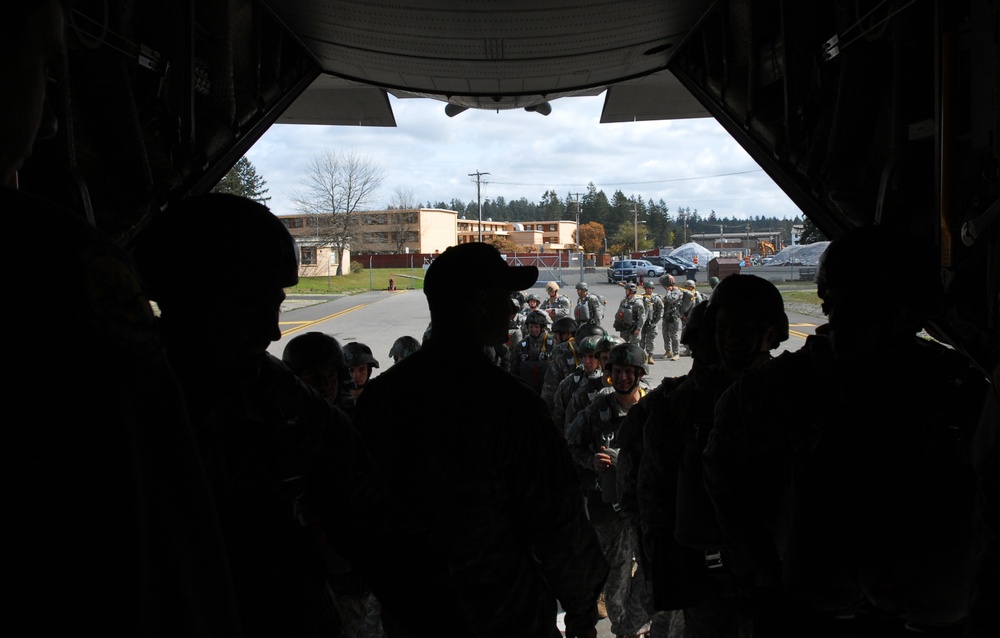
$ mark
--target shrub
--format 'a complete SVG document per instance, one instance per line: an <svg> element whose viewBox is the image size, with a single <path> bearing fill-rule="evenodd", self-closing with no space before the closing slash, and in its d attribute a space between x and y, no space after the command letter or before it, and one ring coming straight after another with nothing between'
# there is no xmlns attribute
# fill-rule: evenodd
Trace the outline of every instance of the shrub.
<svg viewBox="0 0 1000 638"><path fill-rule="evenodd" d="M350 261L350 273L355 274L363 272L365 269L362 263L357 261Z"/></svg>

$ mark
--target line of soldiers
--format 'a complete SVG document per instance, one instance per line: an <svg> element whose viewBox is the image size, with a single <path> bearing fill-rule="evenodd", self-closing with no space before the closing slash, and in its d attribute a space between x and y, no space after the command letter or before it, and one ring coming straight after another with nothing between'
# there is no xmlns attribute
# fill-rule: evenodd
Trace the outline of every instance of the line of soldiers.
<svg viewBox="0 0 1000 638"><path fill-rule="evenodd" d="M664 335L671 358L685 344L694 360L690 374L665 379L653 390L643 382L651 359L643 329L651 322L651 285L645 303L631 283L614 319L620 338L594 334L584 325L562 347L566 365L547 365L546 402L576 464L591 521L611 570L604 588L606 611L616 637L652 630L652 635L690 637L811 636L878 638L885 636L985 636L999 627L996 610L995 521L989 494L995 494L997 409L983 376L960 354L915 336L934 309L934 291L917 284L902 285L876 300L855 295L852 282L859 278L857 255L869 254L892 237L885 228L858 229L833 242L822 259L816 284L829 320L800 350L772 358L771 352L790 336L781 295L771 282L749 275L735 275L718 282L708 303L700 303L691 281L680 287L664 276L663 321L682 335ZM575 361L578 367L556 380Z"/></svg>

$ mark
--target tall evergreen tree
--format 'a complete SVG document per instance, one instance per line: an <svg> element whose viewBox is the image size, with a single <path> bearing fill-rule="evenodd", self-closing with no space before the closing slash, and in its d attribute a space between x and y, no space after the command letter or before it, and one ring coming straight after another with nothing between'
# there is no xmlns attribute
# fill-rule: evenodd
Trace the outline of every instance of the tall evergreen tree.
<svg viewBox="0 0 1000 638"><path fill-rule="evenodd" d="M803 231L800 238L800 244L809 244L829 240L816 225L806 216L803 221Z"/></svg>
<svg viewBox="0 0 1000 638"><path fill-rule="evenodd" d="M212 190L212 192L233 194L253 200L259 203L264 204L271 199L267 194L269 190L266 186L266 180L258 174L252 163L245 156L240 158Z"/></svg>

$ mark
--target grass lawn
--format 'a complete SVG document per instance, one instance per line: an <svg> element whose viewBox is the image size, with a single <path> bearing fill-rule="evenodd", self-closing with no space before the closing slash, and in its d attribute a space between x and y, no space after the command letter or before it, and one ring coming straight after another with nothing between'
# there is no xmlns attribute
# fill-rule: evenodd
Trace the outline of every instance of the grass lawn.
<svg viewBox="0 0 1000 638"><path fill-rule="evenodd" d="M818 296L814 285L811 289L783 289L779 286L784 300L790 302L810 303L811 304L820 305L821 301Z"/></svg>
<svg viewBox="0 0 1000 638"><path fill-rule="evenodd" d="M366 269L357 273L351 273L340 277L333 275L329 277L313 277L301 278L296 286L286 289L286 294L308 294L313 293L347 295L374 290L388 290L390 276L395 279L395 285L397 289L422 289L424 270L404 268L402 269Z"/></svg>

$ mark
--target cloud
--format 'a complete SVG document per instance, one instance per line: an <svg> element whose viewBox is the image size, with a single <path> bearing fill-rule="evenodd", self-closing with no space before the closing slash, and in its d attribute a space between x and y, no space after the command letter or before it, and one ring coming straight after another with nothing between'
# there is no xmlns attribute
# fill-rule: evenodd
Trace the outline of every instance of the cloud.
<svg viewBox="0 0 1000 638"><path fill-rule="evenodd" d="M802 214L719 124L711 119L599 124L604 96L555 99L549 117L520 110L499 111L470 110L448 119L442 102L426 99L390 99L397 123L397 128L274 125L247 154L268 185L271 208L278 214L292 214L291 194L302 187L302 178L313 155L326 151L356 151L383 165L387 178L381 201L387 204L396 186L409 189L420 202L476 200L476 185L469 173L486 172L483 198L526 199L537 202L545 191L554 190L562 198L568 193L585 193L590 181L611 197L616 190L656 201L663 199L671 210L687 206L705 213L714 209L718 215L740 218L759 215L790 217Z"/></svg>

